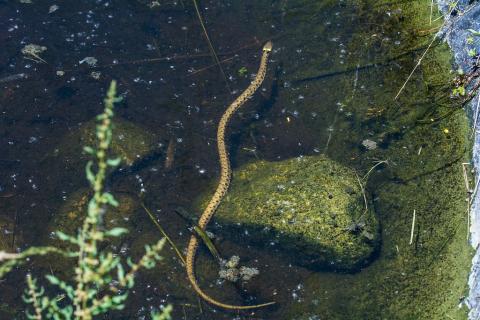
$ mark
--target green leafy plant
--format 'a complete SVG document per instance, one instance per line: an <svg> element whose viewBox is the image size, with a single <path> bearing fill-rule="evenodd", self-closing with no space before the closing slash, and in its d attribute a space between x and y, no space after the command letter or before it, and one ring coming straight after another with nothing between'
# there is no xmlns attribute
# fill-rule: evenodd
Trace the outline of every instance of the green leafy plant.
<svg viewBox="0 0 480 320"><path fill-rule="evenodd" d="M243 77L244 76L246 75L248 71L246 67L242 66L244 67L239 68L238 73L238 75Z"/></svg>
<svg viewBox="0 0 480 320"><path fill-rule="evenodd" d="M103 113L97 116L96 136L97 140L96 146L85 146L83 150L93 158L86 164L86 176L94 193L88 204L87 214L80 229L76 235L69 235L59 231L55 232L59 239L70 244L72 249L65 250L54 247L32 247L21 253L15 254L0 252L0 261L7 260L4 264L0 266L0 278L14 267L24 263L28 257L35 255L44 255L53 253L77 259L73 279L63 280L54 275L46 275L45 277L49 284L57 288L60 294L52 297L45 294L45 289L38 285L38 281L30 273L26 277L27 286L24 296L24 300L33 310L27 312L27 318L32 319L64 319L89 320L99 315L115 310L123 309L130 290L134 286L136 273L143 268L148 269L153 268L160 259L159 253L164 244L165 238L151 246L146 245L144 255L134 263L130 257L124 261L108 249L108 246L99 245L109 238L119 237L128 232L123 228L113 228L109 230L103 229L102 218L108 208L119 206L113 195L104 190L105 180L109 168L114 168L120 164L120 158L108 158L108 152L112 139L112 121L114 104L120 100L116 95L116 82L112 81L104 102L105 107ZM171 305L159 313L152 313L152 319L159 320L170 320Z"/></svg>
<svg viewBox="0 0 480 320"><path fill-rule="evenodd" d="M464 86L459 86L455 88L452 91L453 95L458 96L465 96L466 92L466 90Z"/></svg>

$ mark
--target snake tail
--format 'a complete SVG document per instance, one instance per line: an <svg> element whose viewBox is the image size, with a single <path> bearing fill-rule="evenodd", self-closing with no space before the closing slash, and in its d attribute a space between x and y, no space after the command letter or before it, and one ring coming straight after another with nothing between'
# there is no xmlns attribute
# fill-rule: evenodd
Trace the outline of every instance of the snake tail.
<svg viewBox="0 0 480 320"><path fill-rule="evenodd" d="M231 118L240 107L242 107L261 85L265 77L267 69L268 58L272 50L272 42L268 41L264 46L259 69L254 79L243 93L232 102L226 110L220 119L217 131L217 146L221 171L219 182L215 191L207 206L199 219L198 226L201 230L205 230L207 225L211 219L226 193L229 187L232 173L225 140L226 134L226 130ZM187 276L193 288L198 295L210 304L226 309L238 310L259 308L274 304L276 302L270 302L262 304L241 306L225 304L218 301L208 295L199 287L194 270L194 264L196 253L199 245L197 236L192 235L189 242L187 250L186 263Z"/></svg>

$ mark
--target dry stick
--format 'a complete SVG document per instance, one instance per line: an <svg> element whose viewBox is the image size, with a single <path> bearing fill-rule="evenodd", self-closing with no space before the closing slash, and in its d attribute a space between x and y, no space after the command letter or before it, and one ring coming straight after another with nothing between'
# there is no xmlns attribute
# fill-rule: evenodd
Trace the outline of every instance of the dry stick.
<svg viewBox="0 0 480 320"><path fill-rule="evenodd" d="M388 160L380 160L382 161L378 161L375 165L370 168L370 170L366 173L362 179L366 184L366 182L371 172L378 166L382 164L387 164L388 166Z"/></svg>
<svg viewBox="0 0 480 320"><path fill-rule="evenodd" d="M468 196L467 201L468 202L467 209L467 242L469 241L470 233L469 234L470 224L470 212L472 200L472 196L473 192L470 188L470 180L469 182L466 166L471 164L467 163L462 163L463 176L467 193Z"/></svg>
<svg viewBox="0 0 480 320"><path fill-rule="evenodd" d="M146 63L155 62L168 62L174 60L185 60L211 56L211 54L196 54L194 55L182 55L166 57L152 58L140 59L123 62L106 64L97 66L97 68L103 68L120 66L125 65ZM258 46L260 42L257 39L232 51L219 54L222 56L233 55L240 51L256 46ZM63 72L71 72L76 69L64 69ZM277 37L271 37L274 38L279 38Z"/></svg>
<svg viewBox="0 0 480 320"><path fill-rule="evenodd" d="M416 214L416 210L414 208L413 214L411 230L410 240L409 244L410 246L413 242L414 231L415 223Z"/></svg>
<svg viewBox="0 0 480 320"><path fill-rule="evenodd" d="M176 143L174 138L172 137L169 141L168 147L167 148L165 160L164 164L164 168L167 172L168 171L172 168L174 160L175 155Z"/></svg>
<svg viewBox="0 0 480 320"><path fill-rule="evenodd" d="M480 95L477 95L477 101L475 111L474 120L474 124L472 132L471 137L472 138L476 131L477 122L479 114L479 113Z"/></svg>
<svg viewBox="0 0 480 320"><path fill-rule="evenodd" d="M466 238L468 244L470 237L470 208L468 208L467 211L467 236ZM470 200L469 198L469 202L470 204Z"/></svg>
<svg viewBox="0 0 480 320"><path fill-rule="evenodd" d="M420 36L426 35L431 33L439 29L442 26L436 26L438 27L434 27L429 29L419 30L417 31Z"/></svg>
<svg viewBox="0 0 480 320"><path fill-rule="evenodd" d="M394 100L398 100L397 99L409 81L413 74L421 63L426 54L433 44L437 38L439 34L440 33L436 33L434 37L422 55L404 83L398 92L394 99ZM451 9L448 14L448 17L451 13L456 7L458 3L458 0ZM446 18L441 26L442 29L445 26L448 19L447 20Z"/></svg>
<svg viewBox="0 0 480 320"><path fill-rule="evenodd" d="M467 165L469 165L469 163L464 163L466 162L462 163L462 167L463 175L464 180L467 193L471 193L471 190L469 186L470 184L468 177L466 166Z"/></svg>
<svg viewBox="0 0 480 320"><path fill-rule="evenodd" d="M199 73L216 66L218 64L214 64L197 70L189 74L188 76L192 76ZM234 55L233 57L227 58L223 60L220 61L220 63L223 63L234 59L235 57Z"/></svg>
<svg viewBox="0 0 480 320"><path fill-rule="evenodd" d="M366 214L366 213L368 210L368 203L365 192L364 187L357 173L355 172L356 177L361 189L363 196L365 207L364 213L359 217L361 217Z"/></svg>
<svg viewBox="0 0 480 320"><path fill-rule="evenodd" d="M478 179L475 185L475 187L472 193L472 199L474 199L478 189L480 181L480 179Z"/></svg>
<svg viewBox="0 0 480 320"><path fill-rule="evenodd" d="M438 37L438 33L436 33L434 37L422 55L415 66L402 86L395 97L394 100L398 100L397 99L409 81L413 74L421 63L426 54L433 44L437 38Z"/></svg>
<svg viewBox="0 0 480 320"><path fill-rule="evenodd" d="M211 42L203 21L202 17L199 10L196 0L192 0L201 26L202 28L211 52L213 56L215 61L219 67L222 74L224 78L227 88L230 93L232 92L228 84L227 78L216 53Z"/></svg>
<svg viewBox="0 0 480 320"><path fill-rule="evenodd" d="M474 200L478 189L480 181L480 179L479 178L476 182L473 192L470 194L469 201L469 208L470 208L473 201L473 198ZM469 234L470 226L470 212L468 212L467 217L467 243L469 240L470 232Z"/></svg>

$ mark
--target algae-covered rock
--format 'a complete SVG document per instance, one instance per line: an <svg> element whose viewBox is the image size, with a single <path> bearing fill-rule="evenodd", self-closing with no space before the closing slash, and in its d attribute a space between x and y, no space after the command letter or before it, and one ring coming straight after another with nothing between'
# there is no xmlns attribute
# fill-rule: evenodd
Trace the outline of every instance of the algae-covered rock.
<svg viewBox="0 0 480 320"><path fill-rule="evenodd" d="M78 247L73 246L70 242L64 241L60 241L56 235L56 231L60 231L71 236L76 237L78 232L82 227L88 211L88 204L93 193L87 188L82 188L68 196L66 201L58 210L47 226L43 243L63 249L78 250ZM114 197L119 203L117 207L108 206L102 217L102 222L101 227L105 230L109 230L116 227L126 228L129 232L121 237L109 237L100 243L101 247L109 246L109 250L116 252L120 252L122 247L134 236L135 226L135 212L139 208L139 204L134 197L126 194L115 194ZM37 258L37 267L46 270L52 270L58 275L66 279L73 277L73 273L76 263L76 259L61 258L52 263L52 256L46 256Z"/></svg>
<svg viewBox="0 0 480 320"><path fill-rule="evenodd" d="M67 201L59 210L50 223L47 234L51 236L58 230L70 235L76 235L77 231L81 228L84 220L87 214L87 207L92 195L89 189L83 188L67 197ZM122 227L128 229L132 229L132 218L139 205L135 198L126 194L119 194L114 197L119 203L117 207L113 207L109 206L102 218L102 227L106 229L111 229L115 227ZM109 238L108 242L112 244L118 244L122 238ZM59 241L54 244L58 245Z"/></svg>
<svg viewBox="0 0 480 320"><path fill-rule="evenodd" d="M428 178L420 177L404 183L388 183L377 189L375 205L377 217L382 221L382 247L378 259L362 272L353 275L318 273L314 273L304 280L304 290L302 303L290 305L289 310L284 311L285 319L312 319L316 315L322 315L326 319L466 319L466 306L460 303L465 295L466 280L468 276L472 250L465 245L468 226L465 199L460 195L465 190L461 167L451 166L430 174ZM416 209L416 219L412 244L410 241L413 209Z"/></svg>
<svg viewBox="0 0 480 320"><path fill-rule="evenodd" d="M351 270L366 263L373 252L378 241L377 233L378 225L371 207L366 208L363 190L354 171L339 164L325 157L302 157L279 162L258 161L242 167L234 172L232 187L215 214L215 219L229 227L247 229L251 240L258 243L278 242L280 248L295 256L295 262L313 267L327 267L344 270ZM203 197L202 204L207 201Z"/></svg>
<svg viewBox="0 0 480 320"><path fill-rule="evenodd" d="M157 148L156 137L145 129L137 125L116 117L113 123L113 132L112 141L110 149L111 154L121 158L124 165L131 166L135 164L138 160L143 159ZM66 136L60 145L55 149L55 155L59 157L64 158L66 162L73 164L80 162L82 170L87 157L78 157L82 150L83 146L95 146L96 142L96 120L92 119L81 126L76 130Z"/></svg>

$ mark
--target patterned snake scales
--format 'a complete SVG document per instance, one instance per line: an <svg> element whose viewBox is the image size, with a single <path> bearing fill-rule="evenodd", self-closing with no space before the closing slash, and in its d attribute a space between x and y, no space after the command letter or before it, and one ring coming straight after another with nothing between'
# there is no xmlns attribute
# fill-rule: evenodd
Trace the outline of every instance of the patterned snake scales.
<svg viewBox="0 0 480 320"><path fill-rule="evenodd" d="M264 46L260 66L257 74L255 78L248 87L227 109L219 122L217 134L217 142L221 171L220 180L215 192L199 220L198 227L204 230L214 214L222 199L226 194L230 184L232 174L225 141L225 132L231 118L236 111L252 96L262 83L265 77L267 68L268 58L272 48L272 44L269 40ZM256 305L240 306L225 304L217 301L208 295L199 287L194 270L194 262L197 249L199 244L196 236L192 235L187 249L186 264L186 268L189 281L198 295L208 302L216 306L227 309L248 309L257 308L273 304L274 302Z"/></svg>

